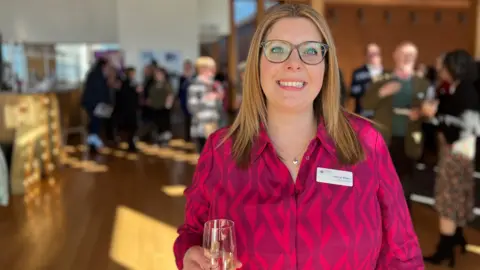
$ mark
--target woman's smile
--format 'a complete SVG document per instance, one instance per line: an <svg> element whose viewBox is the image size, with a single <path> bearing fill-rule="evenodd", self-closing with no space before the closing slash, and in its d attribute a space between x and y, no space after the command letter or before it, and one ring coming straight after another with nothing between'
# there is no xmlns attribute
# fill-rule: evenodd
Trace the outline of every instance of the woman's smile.
<svg viewBox="0 0 480 270"><path fill-rule="evenodd" d="M282 89L288 91L298 91L302 90L306 87L307 83L307 82L300 80L277 80L277 85Z"/></svg>

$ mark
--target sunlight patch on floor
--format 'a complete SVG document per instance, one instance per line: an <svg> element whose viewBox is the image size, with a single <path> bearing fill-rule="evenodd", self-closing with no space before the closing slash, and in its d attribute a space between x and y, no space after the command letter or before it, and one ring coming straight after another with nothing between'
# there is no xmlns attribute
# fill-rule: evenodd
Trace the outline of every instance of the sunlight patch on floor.
<svg viewBox="0 0 480 270"><path fill-rule="evenodd" d="M118 145L120 149L124 150L128 149L129 145L128 147L128 143L124 142L120 142L122 143L118 143L120 144Z"/></svg>
<svg viewBox="0 0 480 270"><path fill-rule="evenodd" d="M175 140L170 140L169 145L173 147L182 147L187 143L182 139L173 139Z"/></svg>
<svg viewBox="0 0 480 270"><path fill-rule="evenodd" d="M99 149L99 153L106 155L107 155L111 154L113 150L107 147L102 147L104 148Z"/></svg>
<svg viewBox="0 0 480 270"><path fill-rule="evenodd" d="M139 212L124 206L119 206L117 209L110 251L110 258L119 264L131 270L172 270L176 269L175 261L173 251L173 244L177 236L176 228L147 216Z"/></svg>
<svg viewBox="0 0 480 270"><path fill-rule="evenodd" d="M138 155L133 153L128 153L130 154L127 154L126 158L129 160L138 160Z"/></svg>
<svg viewBox="0 0 480 270"><path fill-rule="evenodd" d="M86 146L87 145L77 145L76 148L79 152L86 152L88 150Z"/></svg>
<svg viewBox="0 0 480 270"><path fill-rule="evenodd" d="M162 192L171 197L182 197L186 188L186 186L184 185L169 185L167 186L163 186L162 188Z"/></svg>
<svg viewBox="0 0 480 270"><path fill-rule="evenodd" d="M188 154L183 151L174 151L173 156L172 154L172 158L173 160L181 162L189 160L189 154Z"/></svg>
<svg viewBox="0 0 480 270"><path fill-rule="evenodd" d="M473 253L479 255L480 255L480 246L470 245L470 244L466 246L466 250L471 253Z"/></svg>
<svg viewBox="0 0 480 270"><path fill-rule="evenodd" d="M99 164L93 161L87 160L80 160L79 158L75 157L69 156L66 154L60 158L60 163L76 169L81 169L86 172L94 173L98 173L102 172L103 173L108 171L108 166L101 164Z"/></svg>
<svg viewBox="0 0 480 270"><path fill-rule="evenodd" d="M194 150L196 149L196 145L194 143L188 142L190 143L186 143L183 147L184 149L189 150Z"/></svg>
<svg viewBox="0 0 480 270"><path fill-rule="evenodd" d="M152 144L148 144L144 142L137 142L136 145L140 153L148 156L161 158L162 159L169 159L178 162L185 162L191 165L196 166L199 156L197 153L192 153L190 152L196 148L195 143L187 142L181 139L170 140L168 147ZM85 152L89 149L84 145L76 145L74 146L68 145L63 147L63 153L62 164L68 165L74 168L81 169L82 167L78 159L70 156L70 154ZM114 149L106 147L99 149L98 152L103 155L112 155L117 158L124 158L131 161L139 160L139 155L125 151L129 147L125 141L118 144L118 149ZM92 168L90 167L85 169L91 172L101 172L105 171L105 167L100 167Z"/></svg>
<svg viewBox="0 0 480 270"><path fill-rule="evenodd" d="M73 153L77 150L76 149L75 147L70 145L67 145L63 147L63 151L67 153Z"/></svg>
<svg viewBox="0 0 480 270"><path fill-rule="evenodd" d="M119 150L115 150L114 152L113 150L113 155L116 157L123 157L127 154L123 151Z"/></svg>

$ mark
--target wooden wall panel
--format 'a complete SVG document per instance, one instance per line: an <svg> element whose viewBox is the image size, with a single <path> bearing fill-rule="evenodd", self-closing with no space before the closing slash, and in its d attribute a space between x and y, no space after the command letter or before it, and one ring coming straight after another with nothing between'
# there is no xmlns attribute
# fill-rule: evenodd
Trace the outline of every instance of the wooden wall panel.
<svg viewBox="0 0 480 270"><path fill-rule="evenodd" d="M392 53L396 46L403 41L411 41L419 47L419 57L418 62L432 65L439 54L457 48L463 48L474 54L474 23L473 13L464 8L447 8L392 6L353 5L327 3L325 14L332 32L337 49L340 67L345 75L345 79L349 84L352 70L364 63L365 46L370 42L377 42L382 48L384 65L388 70L393 67ZM255 20L240 26L237 31L238 47L239 52L238 57L239 61L245 60L247 55L251 39L255 29ZM219 40L220 46L220 63L227 63L227 52L224 46L226 38ZM390 19L386 19L387 13Z"/></svg>
<svg viewBox="0 0 480 270"><path fill-rule="evenodd" d="M419 63L433 64L437 56L446 51L458 48L466 49L473 53L473 45L471 37L473 22L466 9L446 9L391 7L386 8L367 6L342 6L328 5L326 14L328 22L333 33L338 52L339 64L346 76L347 81L350 81L352 70L364 63L364 47L370 42L377 42L382 49L384 65L389 69L393 67L392 53L396 46L403 41L411 41L419 47ZM463 22L458 18L463 15ZM359 13L363 14L360 18Z"/></svg>

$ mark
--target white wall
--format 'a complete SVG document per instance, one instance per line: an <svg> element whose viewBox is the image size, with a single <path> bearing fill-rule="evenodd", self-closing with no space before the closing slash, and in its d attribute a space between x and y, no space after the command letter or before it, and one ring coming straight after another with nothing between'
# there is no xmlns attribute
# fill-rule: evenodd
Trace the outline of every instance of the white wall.
<svg viewBox="0 0 480 270"><path fill-rule="evenodd" d="M126 62L131 65L135 65L138 68L142 68L140 57L141 51L146 50L162 51L171 50L181 52L183 59L194 59L198 57L199 52L198 9L197 0L121 0L117 0L117 24L119 45L125 52Z"/></svg>
<svg viewBox="0 0 480 270"><path fill-rule="evenodd" d="M217 38L211 35L224 36L230 34L230 26L229 22L230 18L229 9L229 0L199 0L198 12L198 16L199 24L198 24L200 36L201 41L208 42L213 41L209 39Z"/></svg>
<svg viewBox="0 0 480 270"><path fill-rule="evenodd" d="M66 43L70 42L81 43L85 42L90 43L113 43L117 41L116 12L116 0L7 0L0 0L0 29L5 41L24 41L29 42Z"/></svg>
<svg viewBox="0 0 480 270"><path fill-rule="evenodd" d="M125 53L127 64L140 67L140 52L144 50L165 51L179 51L183 59L196 59L199 54L199 18L203 17L203 21L218 23L222 32L226 31L228 27L228 16L227 1L221 0L94 0L0 0L0 29L6 42L13 41L35 43L49 43L66 44L117 43Z"/></svg>

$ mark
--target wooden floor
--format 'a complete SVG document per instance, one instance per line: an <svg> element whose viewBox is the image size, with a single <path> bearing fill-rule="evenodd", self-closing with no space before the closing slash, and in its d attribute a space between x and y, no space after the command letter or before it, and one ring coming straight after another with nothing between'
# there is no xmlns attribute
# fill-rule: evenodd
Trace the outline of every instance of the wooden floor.
<svg viewBox="0 0 480 270"><path fill-rule="evenodd" d="M65 165L58 169L54 178L33 189L24 197L17 196L13 198L9 207L0 209L0 269L13 270L108 270L112 269L167 270L175 270L172 247L176 234L176 227L182 223L185 200L182 196L183 189L189 184L197 158L192 152L193 146L175 139L170 147L161 148L140 144L141 153L134 155L128 155L121 149L100 154L90 161L82 146L66 148L70 155L64 160ZM438 236L436 216L429 206L415 204L413 211L414 222L425 254L433 251ZM480 256L470 252L458 258L457 269L471 270L480 268ZM466 229L469 242L480 245L480 232L473 229ZM428 267L428 269L449 269L445 267Z"/></svg>

